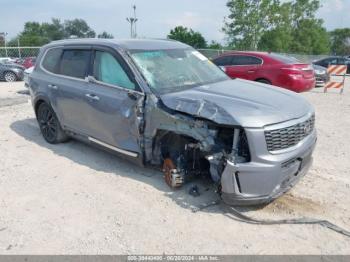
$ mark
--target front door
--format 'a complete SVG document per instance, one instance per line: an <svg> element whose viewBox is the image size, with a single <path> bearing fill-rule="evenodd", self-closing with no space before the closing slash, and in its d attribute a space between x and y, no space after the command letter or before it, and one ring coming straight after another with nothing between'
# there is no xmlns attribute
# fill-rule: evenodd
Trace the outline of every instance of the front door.
<svg viewBox="0 0 350 262"><path fill-rule="evenodd" d="M71 48L66 48L61 51L60 60L56 74L57 75L50 75L51 80L47 83L48 89L52 91L51 101L55 109L64 128L84 134L87 132L89 123L87 121L87 109L84 96L87 88L87 83L85 80L86 74L90 64L91 48L89 47L73 47Z"/></svg>
<svg viewBox="0 0 350 262"><path fill-rule="evenodd" d="M139 122L142 112L142 101L144 97L127 66L119 54L113 50L95 49L93 57L92 69L89 74L88 89L85 94L85 98L88 106L89 139L96 143L101 144L121 153L135 157L141 152L139 144L140 138L139 128L140 128Z"/></svg>

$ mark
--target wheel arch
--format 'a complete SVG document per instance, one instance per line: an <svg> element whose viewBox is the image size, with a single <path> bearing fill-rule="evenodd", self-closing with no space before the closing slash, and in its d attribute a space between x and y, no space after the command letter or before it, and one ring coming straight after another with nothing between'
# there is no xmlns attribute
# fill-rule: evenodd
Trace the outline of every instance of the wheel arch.
<svg viewBox="0 0 350 262"><path fill-rule="evenodd" d="M267 79L269 78L263 77L258 77L260 78L256 78L254 81L258 82L261 81L266 81L270 83L271 84L272 84L271 80Z"/></svg>
<svg viewBox="0 0 350 262"><path fill-rule="evenodd" d="M37 112L39 107L42 103L46 103L50 105L52 109L52 106L48 98L44 96L39 96L37 97L36 97L33 104L34 106L34 111L36 116L37 116Z"/></svg>

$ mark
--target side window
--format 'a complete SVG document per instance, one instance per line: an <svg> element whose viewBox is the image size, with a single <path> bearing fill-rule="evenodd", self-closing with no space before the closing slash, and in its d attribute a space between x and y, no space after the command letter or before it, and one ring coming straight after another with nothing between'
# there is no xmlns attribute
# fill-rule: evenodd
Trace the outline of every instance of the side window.
<svg viewBox="0 0 350 262"><path fill-rule="evenodd" d="M231 59L232 61L231 56L224 56L213 60L214 63L218 66L227 66L232 64Z"/></svg>
<svg viewBox="0 0 350 262"><path fill-rule="evenodd" d="M135 90L135 84L131 81L126 73L120 64L114 56L107 52L100 51L96 51L95 55L95 59L93 68L93 72L94 76L97 80L105 83L114 85L125 88Z"/></svg>
<svg viewBox="0 0 350 262"><path fill-rule="evenodd" d="M337 58L329 58L324 60L325 65L336 65L337 63Z"/></svg>
<svg viewBox="0 0 350 262"><path fill-rule="evenodd" d="M345 59L343 58L338 58L337 64L340 65L345 65Z"/></svg>
<svg viewBox="0 0 350 262"><path fill-rule="evenodd" d="M72 77L80 78L84 78L86 74L90 59L90 53L92 53L88 50L81 50L78 49L74 50L64 50L63 53L60 65L60 74Z"/></svg>
<svg viewBox="0 0 350 262"><path fill-rule="evenodd" d="M262 60L258 58L250 56L236 55L234 55L232 61L233 61L233 65L255 65L262 64Z"/></svg>
<svg viewBox="0 0 350 262"><path fill-rule="evenodd" d="M59 63L62 52L62 50L58 48L54 48L56 49L52 49L48 50L42 62L42 64L43 68L50 72L55 73L57 74L59 71Z"/></svg>
<svg viewBox="0 0 350 262"><path fill-rule="evenodd" d="M261 65L263 63L262 59L255 57L251 56L249 57L250 61L250 64L253 65Z"/></svg>

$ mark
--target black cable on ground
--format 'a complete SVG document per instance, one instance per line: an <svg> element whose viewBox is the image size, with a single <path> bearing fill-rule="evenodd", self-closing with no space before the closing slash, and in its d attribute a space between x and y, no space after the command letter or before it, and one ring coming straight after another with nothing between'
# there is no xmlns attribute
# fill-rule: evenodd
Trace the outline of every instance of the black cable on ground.
<svg viewBox="0 0 350 262"><path fill-rule="evenodd" d="M234 215L238 221L247 223L252 224L269 225L290 224L317 224L324 227L346 236L350 238L350 232L332 223L327 220L316 219L312 218L306 218L284 219L278 220L256 219L245 215L241 212L231 206L226 206L224 207L230 211L225 213ZM196 208L191 211L198 212L204 209L220 204L222 200L217 200L204 204L203 204Z"/></svg>

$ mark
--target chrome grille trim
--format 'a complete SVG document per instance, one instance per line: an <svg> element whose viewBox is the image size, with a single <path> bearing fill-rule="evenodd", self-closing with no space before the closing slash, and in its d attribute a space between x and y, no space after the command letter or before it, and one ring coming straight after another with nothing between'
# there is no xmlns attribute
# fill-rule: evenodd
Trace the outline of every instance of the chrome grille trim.
<svg viewBox="0 0 350 262"><path fill-rule="evenodd" d="M315 124L315 115L313 114L312 116L302 122L286 127L275 129L265 130L265 136L268 152L274 152L287 149L296 145L305 138L313 132Z"/></svg>

